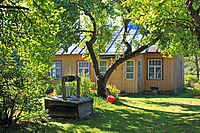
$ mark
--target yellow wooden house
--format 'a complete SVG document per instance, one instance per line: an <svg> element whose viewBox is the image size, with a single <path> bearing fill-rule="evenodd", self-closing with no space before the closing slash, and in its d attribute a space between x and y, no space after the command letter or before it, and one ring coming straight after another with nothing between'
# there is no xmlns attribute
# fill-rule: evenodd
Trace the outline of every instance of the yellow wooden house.
<svg viewBox="0 0 200 133"><path fill-rule="evenodd" d="M183 56L176 55L171 58L167 58L162 56L162 54L158 52L158 50L155 46L151 46L150 48L145 50L135 57L125 62L118 66L116 70L112 74L107 84L114 85L122 91L129 93L137 93L150 90L150 87L158 87L160 91L175 91L180 88L184 87L184 60ZM75 45L73 45L68 49L68 53L63 50L58 51L55 55L55 57L53 60L54 66L51 71L50 75L54 77L54 83L60 82L61 77L72 74L81 74L88 75L94 83L96 78L94 72L92 62L87 61L83 58L82 54L84 53L84 48L81 48ZM115 50L111 47L115 44L112 43L105 52L100 55L99 65L101 73L104 74L108 67L112 64L115 59ZM134 38L141 38L137 35L137 30L134 26L132 33ZM117 41L117 39L114 39L114 41ZM119 30L122 32L124 30Z"/></svg>

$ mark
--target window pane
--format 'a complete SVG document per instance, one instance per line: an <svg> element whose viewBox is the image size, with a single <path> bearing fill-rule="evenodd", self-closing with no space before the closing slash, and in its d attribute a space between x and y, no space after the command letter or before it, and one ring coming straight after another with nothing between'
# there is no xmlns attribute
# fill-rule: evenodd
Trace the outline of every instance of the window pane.
<svg viewBox="0 0 200 133"><path fill-rule="evenodd" d="M134 61L127 61L126 64L126 78L129 79L133 79L134 77Z"/></svg>
<svg viewBox="0 0 200 133"><path fill-rule="evenodd" d="M133 72L133 67L127 67L127 72Z"/></svg>
<svg viewBox="0 0 200 133"><path fill-rule="evenodd" d="M126 73L126 78L129 79L133 79L133 73Z"/></svg>
<svg viewBox="0 0 200 133"><path fill-rule="evenodd" d="M85 73L83 74L88 75L89 73L89 69L85 69Z"/></svg>
<svg viewBox="0 0 200 133"><path fill-rule="evenodd" d="M89 66L88 62L84 62L84 67L88 67Z"/></svg>
<svg viewBox="0 0 200 133"><path fill-rule="evenodd" d="M125 65L129 66L133 66L133 61L127 61L127 64Z"/></svg>
<svg viewBox="0 0 200 133"><path fill-rule="evenodd" d="M55 67L60 67L62 65L59 63L55 63Z"/></svg>
<svg viewBox="0 0 200 133"><path fill-rule="evenodd" d="M156 71L156 78L161 78L161 68L158 68L157 66Z"/></svg>
<svg viewBox="0 0 200 133"><path fill-rule="evenodd" d="M154 68L149 68L149 79L154 79Z"/></svg>
<svg viewBox="0 0 200 133"><path fill-rule="evenodd" d="M54 79L58 79L61 78L61 62L53 62L53 68L51 68L50 76L54 78Z"/></svg>
<svg viewBox="0 0 200 133"><path fill-rule="evenodd" d="M77 67L83 67L83 62L79 62L78 64L80 65Z"/></svg>
<svg viewBox="0 0 200 133"><path fill-rule="evenodd" d="M107 66L107 61L100 61L100 66Z"/></svg>
<svg viewBox="0 0 200 133"><path fill-rule="evenodd" d="M162 60L160 59L149 59L148 62L148 78L151 79L162 79Z"/></svg>

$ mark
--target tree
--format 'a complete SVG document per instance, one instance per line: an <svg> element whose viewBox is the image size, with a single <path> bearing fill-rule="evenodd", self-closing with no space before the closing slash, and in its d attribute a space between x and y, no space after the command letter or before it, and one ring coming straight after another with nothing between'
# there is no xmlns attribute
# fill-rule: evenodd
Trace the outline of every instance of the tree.
<svg viewBox="0 0 200 133"><path fill-rule="evenodd" d="M137 55L141 52L148 47L148 45L138 46L138 49L133 52L132 51L132 45L127 42L126 37L128 32L127 31L128 23L132 20L127 17L127 16L130 12L129 8L127 7L124 8L121 1L107 1L85 0L74 0L73 2L69 0L62 1L56 0L56 3L61 7L65 9L65 12L72 12L70 7L74 7L72 9L76 13L80 12L79 29L75 32L75 36L78 33L82 33L84 34L86 39L83 43L85 43L86 47L87 47L88 53L93 63L93 67L95 72L97 84L97 92L100 96L104 97L110 92L106 92L106 84L113 71L122 63L129 59L130 59ZM126 46L126 50L123 55L116 59L114 63L110 66L104 75L101 75L100 73L98 60L100 53L105 52L106 45L110 40L111 42L112 33L116 28L112 24L108 24L110 20L115 20L115 18L120 16L123 18L124 32L122 43ZM150 43L148 44L151 45L155 43L158 39L154 36Z"/></svg>
<svg viewBox="0 0 200 133"><path fill-rule="evenodd" d="M175 54L179 54L187 56L195 56L199 59L200 51L200 2L197 0L153 0L155 1L149 0L143 0L137 1L133 0L129 0L123 3L127 6L132 6L132 11L129 17L133 19L134 23L140 27L143 35L149 35L159 33L159 43L156 45L162 50L161 52L170 54L174 55ZM199 65L200 64L196 63L197 76L199 79ZM149 42L152 39L148 39Z"/></svg>
<svg viewBox="0 0 200 133"><path fill-rule="evenodd" d="M56 10L54 3L47 0L42 1L36 0L31 0L21 1L15 0L14 2L9 0L0 0L0 124L8 125L16 122L20 119L39 118L44 114L42 104L40 99L44 94L45 89L49 86L47 78L47 73L51 65L51 58L53 58L52 54L57 50L56 45L58 40L55 37L59 29L58 21L59 17L58 15L61 10Z"/></svg>

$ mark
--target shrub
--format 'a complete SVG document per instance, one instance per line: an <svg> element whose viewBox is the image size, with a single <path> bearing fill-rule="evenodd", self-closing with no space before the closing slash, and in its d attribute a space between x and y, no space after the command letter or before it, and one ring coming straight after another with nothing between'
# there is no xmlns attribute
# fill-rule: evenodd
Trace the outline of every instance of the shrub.
<svg viewBox="0 0 200 133"><path fill-rule="evenodd" d="M200 96L200 83L196 83L192 84L192 85L194 93L194 95Z"/></svg>
<svg viewBox="0 0 200 133"><path fill-rule="evenodd" d="M10 125L17 122L20 119L25 120L30 119L34 120L38 118L43 118L41 117L45 115L43 108L42 103L40 99L44 96L44 91L48 86L49 85L47 81L48 78L46 74L46 67L42 65L38 66L32 62L32 64L29 63L29 61L21 60L19 55L18 57L17 52L13 52L12 54L0 59L0 94L0 124Z"/></svg>
<svg viewBox="0 0 200 133"><path fill-rule="evenodd" d="M115 96L115 98L118 98L118 93L119 95L120 91L115 85L109 85L105 86L107 87L113 96Z"/></svg>
<svg viewBox="0 0 200 133"><path fill-rule="evenodd" d="M93 96L95 95L95 91L94 93L93 88L95 84L96 83L92 82L90 78L86 76L82 76L81 79L81 89L80 87L81 91L80 89L81 93L81 96ZM77 83L78 82L75 81L71 82L66 82L66 86L70 88L70 95L76 96L74 95L76 95ZM62 93L62 87L61 83L55 86L55 90L57 95L61 95Z"/></svg>
<svg viewBox="0 0 200 133"><path fill-rule="evenodd" d="M195 83L199 82L199 79L194 75L185 75L185 85L187 86L191 86L193 84L191 83Z"/></svg>

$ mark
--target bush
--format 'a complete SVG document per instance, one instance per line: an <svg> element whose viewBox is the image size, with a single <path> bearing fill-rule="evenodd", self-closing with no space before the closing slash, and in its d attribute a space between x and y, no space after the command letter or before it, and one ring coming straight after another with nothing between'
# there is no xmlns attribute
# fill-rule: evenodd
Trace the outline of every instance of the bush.
<svg viewBox="0 0 200 133"><path fill-rule="evenodd" d="M0 94L0 125L10 125L17 122L20 119L25 120L29 119L36 120L34 119L45 117L45 114L43 108L42 103L40 99L44 96L44 92L45 88L47 88L49 84L46 82L48 78L45 71L47 67L43 67L42 64L39 66L35 65L34 63L30 64L29 61L21 60L19 55L18 57L17 52L14 52L10 55L8 55L3 58L0 59Z"/></svg>
<svg viewBox="0 0 200 133"><path fill-rule="evenodd" d="M194 75L185 75L185 85L190 87L193 83L195 83L199 82L199 79Z"/></svg>
<svg viewBox="0 0 200 133"><path fill-rule="evenodd" d="M194 95L200 96L200 83L196 83L192 84L192 85L194 93Z"/></svg>
<svg viewBox="0 0 200 133"><path fill-rule="evenodd" d="M118 98L118 93L119 95L120 91L115 85L109 85L105 86L107 87L113 96L115 96L115 98Z"/></svg>
<svg viewBox="0 0 200 133"><path fill-rule="evenodd" d="M81 96L87 96L91 97L89 96L93 96L95 95L95 91L94 93L93 89L95 85L95 83L90 80L92 79L88 78L90 77L85 76L81 77L81 89L80 87L81 91L80 89L81 92ZM76 96L74 95L76 95L77 83L78 82L75 81L71 82L66 82L66 86L70 88L70 95ZM61 83L55 86L55 90L57 95L61 95L62 93L62 87Z"/></svg>

